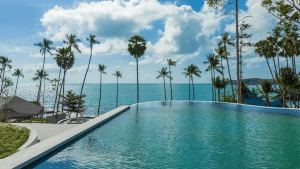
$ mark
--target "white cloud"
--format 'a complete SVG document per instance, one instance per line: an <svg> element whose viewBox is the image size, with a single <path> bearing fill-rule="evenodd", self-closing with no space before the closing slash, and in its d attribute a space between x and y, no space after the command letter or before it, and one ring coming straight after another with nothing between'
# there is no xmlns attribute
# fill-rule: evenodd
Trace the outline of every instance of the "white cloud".
<svg viewBox="0 0 300 169"><path fill-rule="evenodd" d="M86 72L87 68L87 65L83 66L75 66L68 70L67 72L72 73L79 73ZM89 68L89 72L96 70L98 70L98 67L96 65L92 64L90 64Z"/></svg>
<svg viewBox="0 0 300 169"><path fill-rule="evenodd" d="M66 9L57 6L45 13L41 20L42 24L47 30L39 34L46 37L54 41L62 41L66 34L74 33L80 38L84 38L90 33L95 34L102 43L99 45L94 45L94 50L95 54L105 54L109 55L115 53L128 54L127 50L128 40L132 35L137 34L142 30L148 30L153 29L152 21L162 20L164 25L164 30L158 29L157 32L161 36L157 43L154 44L150 41L147 42L147 53L152 54L145 63L151 63L150 58L156 59L156 63L165 62L165 58L172 56L179 60L183 61L191 57L198 55L201 50L210 45L209 37L222 28L220 23L225 16L221 16L220 13L211 8L205 3L202 8L198 13L192 10L190 6L183 5L179 7L173 4L168 3L164 4L160 4L157 0L132 0L128 1L120 0L115 1L106 1L86 3L81 1L76 7L70 9ZM89 54L89 48L79 43L79 46L83 54Z"/></svg>

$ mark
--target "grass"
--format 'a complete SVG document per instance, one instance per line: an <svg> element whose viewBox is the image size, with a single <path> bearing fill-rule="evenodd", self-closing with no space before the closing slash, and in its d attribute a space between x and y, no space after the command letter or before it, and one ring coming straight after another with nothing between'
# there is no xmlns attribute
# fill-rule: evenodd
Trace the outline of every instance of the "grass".
<svg viewBox="0 0 300 169"><path fill-rule="evenodd" d="M30 130L24 127L12 125L13 124L8 124L0 123L0 159L4 158L14 153L18 152L18 149L28 140L30 132Z"/></svg>

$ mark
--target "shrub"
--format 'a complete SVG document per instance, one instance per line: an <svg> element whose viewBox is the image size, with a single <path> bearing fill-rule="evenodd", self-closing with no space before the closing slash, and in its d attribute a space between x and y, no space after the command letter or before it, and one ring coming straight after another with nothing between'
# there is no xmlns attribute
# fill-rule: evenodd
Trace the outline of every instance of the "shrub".
<svg viewBox="0 0 300 169"><path fill-rule="evenodd" d="M0 159L4 158L16 152L18 152L18 149L28 140L30 132L30 130L24 127L18 126L16 126L9 124L0 123Z"/></svg>

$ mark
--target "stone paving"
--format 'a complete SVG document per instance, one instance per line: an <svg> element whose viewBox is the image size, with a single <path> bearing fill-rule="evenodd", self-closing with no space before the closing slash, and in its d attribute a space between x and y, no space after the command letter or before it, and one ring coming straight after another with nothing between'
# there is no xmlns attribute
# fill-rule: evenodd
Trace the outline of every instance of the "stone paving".
<svg viewBox="0 0 300 169"><path fill-rule="evenodd" d="M38 140L43 141L53 136L63 132L72 128L81 124L56 124L38 123L11 123L12 125L17 124L17 125L27 127L27 126L33 129L37 132L38 136Z"/></svg>

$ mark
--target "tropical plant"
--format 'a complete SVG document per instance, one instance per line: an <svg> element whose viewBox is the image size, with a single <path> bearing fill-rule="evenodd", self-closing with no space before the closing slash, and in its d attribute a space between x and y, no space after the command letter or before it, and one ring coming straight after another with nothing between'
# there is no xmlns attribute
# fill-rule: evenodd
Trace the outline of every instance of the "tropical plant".
<svg viewBox="0 0 300 169"><path fill-rule="evenodd" d="M213 80L215 76L215 70L219 72L221 75L222 73L222 72L219 68L222 66L219 66L219 61L216 55L214 54L210 54L206 55L207 57L207 61L203 62L205 64L209 64L208 68L203 72L206 72L210 70L211 72L212 89L212 98L214 102L217 99L215 98L214 100L214 87L213 89L214 85Z"/></svg>
<svg viewBox="0 0 300 169"><path fill-rule="evenodd" d="M61 94L61 97L63 97L63 104L61 101L61 104L66 106L67 108L68 109L63 109L68 112L69 112L69 117L71 117L71 113L74 112L78 114L79 113L80 113L84 112L85 108L85 105L82 104L86 101L82 100L79 104L79 100L80 96L78 95L74 95L76 94L71 91L73 90L69 90L69 92L68 90L66 96L62 96ZM81 96L81 98L86 97L85 93L84 95ZM79 110L78 108L79 105Z"/></svg>
<svg viewBox="0 0 300 169"><path fill-rule="evenodd" d="M90 34L88 38L86 38L86 41L89 41L89 43L91 54L90 52L90 57L86 73L85 74L81 90L80 97L81 98L81 97L83 90L84 85L87 73L88 73L89 68L91 60L92 54L93 45L96 44L100 44L100 42L96 39L94 38L97 36ZM80 98L79 102L80 105L81 99ZM76 118L78 115L78 114L77 112ZM79 108L79 105L78 107L79 110ZM78 110L78 112L79 112L80 111Z"/></svg>
<svg viewBox="0 0 300 169"><path fill-rule="evenodd" d="M222 63L223 58L226 59L225 47L223 46L221 45L223 44L219 44L218 47L219 48L214 50L217 52L217 57L221 59L222 76L223 80L224 79L223 62ZM225 88L227 87L224 87L224 99L226 96L226 90Z"/></svg>
<svg viewBox="0 0 300 169"><path fill-rule="evenodd" d="M192 83L193 89L193 102L195 98L194 86L193 81L193 75L195 75L197 77L201 77L200 73L201 74L202 73L201 70L199 70L198 66L192 64L188 67L191 67L189 69L190 71Z"/></svg>
<svg viewBox="0 0 300 169"><path fill-rule="evenodd" d="M40 83L38 87L39 89L38 94L40 94L41 86L42 84L41 83L44 76L49 75L45 72L47 71L40 70L42 71L36 70L35 77L32 78L33 81L40 80ZM39 101L36 102L41 103Z"/></svg>
<svg viewBox="0 0 300 169"><path fill-rule="evenodd" d="M139 91L138 74L138 58L140 58L145 52L147 48L146 46L146 42L144 38L138 35L136 35L132 37L128 40L129 42L128 46L128 50L130 54L130 55L134 56L135 60L136 58L137 72L137 103L139 103Z"/></svg>
<svg viewBox="0 0 300 169"><path fill-rule="evenodd" d="M191 68L189 65L188 67L183 69L185 72L182 72L182 74L186 75L184 76L189 78L189 101L190 99L190 81L192 76L191 75Z"/></svg>
<svg viewBox="0 0 300 169"><path fill-rule="evenodd" d="M164 84L164 88L165 100L166 102L166 94L165 81L165 77L167 77L171 79L170 75L169 77L168 74L170 72L167 72L167 67L164 67L160 70L162 71L157 71L159 74L160 75L155 78L157 79L161 77L163 77Z"/></svg>
<svg viewBox="0 0 300 169"><path fill-rule="evenodd" d="M105 70L107 66L103 65L99 65L101 64L97 65L99 66L98 71L100 71L100 95L99 100L98 111L98 115L99 117L100 109L101 95L102 80L102 73L107 74L105 71Z"/></svg>
<svg viewBox="0 0 300 169"><path fill-rule="evenodd" d="M269 94L273 92L274 91L271 85L271 82L268 80L263 80L261 84L262 90L256 85L258 92L262 95L259 97L264 98L265 98L267 106L268 107L270 107L269 100Z"/></svg>
<svg viewBox="0 0 300 169"><path fill-rule="evenodd" d="M22 76L24 79L24 76L22 72L22 69L16 68L18 69L15 69L13 74L11 75L13 76L17 76L17 82L15 92L14 96L15 95L16 95L17 88L18 84L19 76Z"/></svg>
<svg viewBox="0 0 300 169"><path fill-rule="evenodd" d="M242 81L241 84L241 103L244 104L244 98L245 96L248 92L248 87L247 83L246 83Z"/></svg>
<svg viewBox="0 0 300 169"><path fill-rule="evenodd" d="M44 38L43 42L33 44L36 46L39 46L40 48L40 53L43 53L44 58L43 62L43 66L41 71L41 75L43 75L42 71L43 72L44 71L45 57L46 52L50 53L52 56L52 52L51 54L50 50L55 49L49 46L54 44L53 43L51 40L48 40ZM37 98L37 102L39 102L40 97L40 93L41 89L40 87L38 93ZM42 81L42 78L40 78L40 81ZM41 84L41 82L39 83ZM39 86L41 87L41 85Z"/></svg>
<svg viewBox="0 0 300 169"><path fill-rule="evenodd" d="M171 70L171 66L176 66L176 61L170 60L172 59L167 59L167 62L169 66L170 80L170 84L171 98L171 102L173 100L172 93L172 86L171 81L172 79L171 72L172 74Z"/></svg>
<svg viewBox="0 0 300 169"><path fill-rule="evenodd" d="M228 78L224 79L223 77L222 80L220 76L217 76L217 77L213 79L213 83L214 87L218 89L218 99L219 103L221 101L220 96L220 89L221 89L225 88L227 84L229 81L229 79ZM224 96L223 98L225 102L225 95L223 95Z"/></svg>
<svg viewBox="0 0 300 169"><path fill-rule="evenodd" d="M118 78L122 78L122 73L120 71L116 71L116 72L111 75L113 75L117 77L117 88L116 101L116 109L118 106Z"/></svg>
<svg viewBox="0 0 300 169"><path fill-rule="evenodd" d="M234 46L235 46L234 42L233 42L234 40L230 38L229 34L227 32L223 34L222 35L222 39L219 43L218 45L220 46L223 45L225 54L226 55L225 58L227 62L228 72L231 84L232 90L232 95L234 95L233 85L230 72L229 64L228 60L230 59L228 58L229 52L227 50L227 45ZM239 67L239 61L237 66ZM237 53L239 53L238 50ZM239 70L238 68L237 70Z"/></svg>
<svg viewBox="0 0 300 169"><path fill-rule="evenodd" d="M67 40L65 41L66 40L62 41L65 43L63 44L70 45L67 47L71 50L69 51L72 51L72 45L80 54L81 52L81 51L78 46L77 42L81 42L81 41L79 38L78 40L75 34L71 34L70 36L66 35Z"/></svg>
<svg viewBox="0 0 300 169"><path fill-rule="evenodd" d="M9 64L13 61L11 59L7 59L9 58L5 56L0 56L0 64L2 64L2 69L3 67L2 71L3 75L2 77L3 79L5 78L5 74L6 68L7 67L10 69L13 67ZM1 87L1 91L0 95L2 94L3 90L3 82L2 80Z"/></svg>

